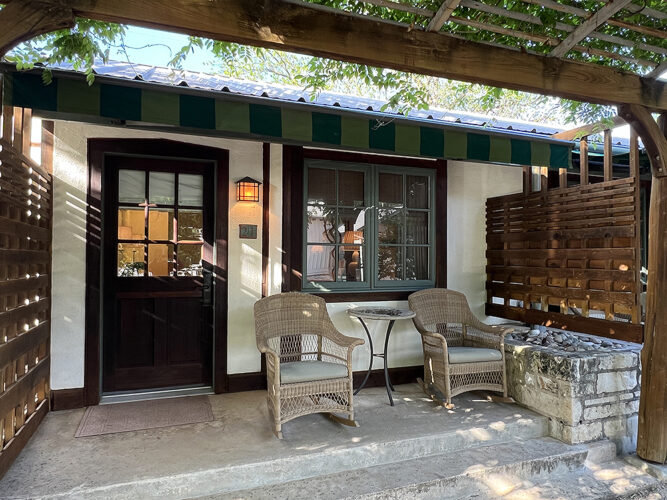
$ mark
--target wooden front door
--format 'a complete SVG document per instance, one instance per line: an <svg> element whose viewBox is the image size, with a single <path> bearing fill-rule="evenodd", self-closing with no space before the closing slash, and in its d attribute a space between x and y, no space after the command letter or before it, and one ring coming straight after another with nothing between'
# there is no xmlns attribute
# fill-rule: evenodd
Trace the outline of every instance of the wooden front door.
<svg viewBox="0 0 667 500"><path fill-rule="evenodd" d="M103 275L103 391L108 392L184 386L211 385L213 372L213 288L212 284L214 231L214 163L209 161L107 155L104 165L104 196L103 229L104 239Z"/></svg>

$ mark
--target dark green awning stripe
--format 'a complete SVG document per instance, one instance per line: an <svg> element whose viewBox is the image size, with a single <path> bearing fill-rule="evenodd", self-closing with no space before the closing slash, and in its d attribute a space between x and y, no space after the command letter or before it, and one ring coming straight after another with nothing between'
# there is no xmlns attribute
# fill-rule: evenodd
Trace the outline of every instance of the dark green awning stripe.
<svg viewBox="0 0 667 500"><path fill-rule="evenodd" d="M314 105L289 103L261 104L255 99L229 98L219 93L214 96L195 95L191 89L175 90L152 84L121 84L98 77L91 87L82 79L54 77L50 85L44 86L39 74L14 72L5 74L5 104L71 115L97 117L226 132L236 136L294 142L306 145L324 145L405 155L521 165L547 166L553 168L571 168L571 145L563 141L533 139L525 136L471 130L455 126L439 125L429 126L414 120L390 117L377 113L313 109Z"/></svg>

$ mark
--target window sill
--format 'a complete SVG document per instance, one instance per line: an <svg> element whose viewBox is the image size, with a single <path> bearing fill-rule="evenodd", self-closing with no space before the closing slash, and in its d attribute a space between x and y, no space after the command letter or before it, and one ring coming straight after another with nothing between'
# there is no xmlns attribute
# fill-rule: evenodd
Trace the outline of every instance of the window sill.
<svg viewBox="0 0 667 500"><path fill-rule="evenodd" d="M328 303L351 302L391 301L406 300L410 294L423 288L416 289L395 291L365 291L343 292L316 292L308 290L303 291L323 298Z"/></svg>

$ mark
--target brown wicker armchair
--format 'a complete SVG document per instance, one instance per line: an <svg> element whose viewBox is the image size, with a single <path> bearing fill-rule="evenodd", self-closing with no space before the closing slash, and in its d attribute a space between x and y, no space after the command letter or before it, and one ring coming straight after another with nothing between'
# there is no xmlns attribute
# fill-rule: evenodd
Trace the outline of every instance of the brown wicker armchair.
<svg viewBox="0 0 667 500"><path fill-rule="evenodd" d="M274 432L278 438L282 439L281 425L294 418L313 413L329 413L333 419L343 424L355 426L353 405L352 352L355 347L363 344L364 340L345 336L337 331L330 319L324 299L308 294L292 292L269 296L256 302L254 308L257 348L266 355L267 381L268 393L267 402L274 421ZM348 418L337 417L333 412L346 414Z"/></svg>
<svg viewBox="0 0 667 500"><path fill-rule="evenodd" d="M409 306L416 314L413 320L417 330L421 333L424 355L424 375L423 388L428 395L450 407L452 397L464 392L476 390L485 390L502 392L504 401L511 401L507 396L507 389L505 363L504 338L510 329L505 329L487 325L479 321L471 311L465 296L460 292L444 289L427 289L409 295Z"/></svg>

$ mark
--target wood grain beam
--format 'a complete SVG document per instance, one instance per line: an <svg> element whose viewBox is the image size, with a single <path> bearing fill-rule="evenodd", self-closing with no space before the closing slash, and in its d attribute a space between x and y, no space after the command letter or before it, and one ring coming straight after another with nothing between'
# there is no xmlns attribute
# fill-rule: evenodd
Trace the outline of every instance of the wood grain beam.
<svg viewBox="0 0 667 500"><path fill-rule="evenodd" d="M439 32L428 32L408 26L344 12L326 7L283 0L147 0L139 3L131 0L70 0L68 4L77 16L202 36L214 39L296 52L405 71L604 104L638 104L653 109L667 109L667 87L664 82L643 79L636 75L601 66L524 53L520 51L473 42ZM58 0L41 0L57 6Z"/></svg>
<svg viewBox="0 0 667 500"><path fill-rule="evenodd" d="M458 6L461 0L444 0L439 8L432 18L427 26L427 31L439 31L442 27L447 21L453 12Z"/></svg>
<svg viewBox="0 0 667 500"><path fill-rule="evenodd" d="M648 277L644 345L642 351L642 377L639 414L637 453L643 459L660 463L667 462L667 378L667 255L664 250L667 243L667 177L667 131L665 127L667 115L663 114L659 125L645 108L633 106L624 106L619 111L641 137L644 145L649 153L653 174L649 214Z"/></svg>
<svg viewBox="0 0 667 500"><path fill-rule="evenodd" d="M588 36L600 26L609 20L615 14L633 1L631 0L615 0L607 4L595 12L578 26L573 32L551 51L549 55L553 57L563 57L575 46L582 40Z"/></svg>
<svg viewBox="0 0 667 500"><path fill-rule="evenodd" d="M74 15L70 8L64 7L62 3L51 1L44 2L37 0L31 1L14 1L4 6L0 13L0 56L2 56L18 44L36 36L53 31L74 26Z"/></svg>
<svg viewBox="0 0 667 500"><path fill-rule="evenodd" d="M551 137L564 140L573 140L581 138L585 136L592 135L603 131L607 129L613 129L627 124L625 120L619 116L614 116L611 120L611 124L606 121L601 121L579 127L554 134Z"/></svg>

